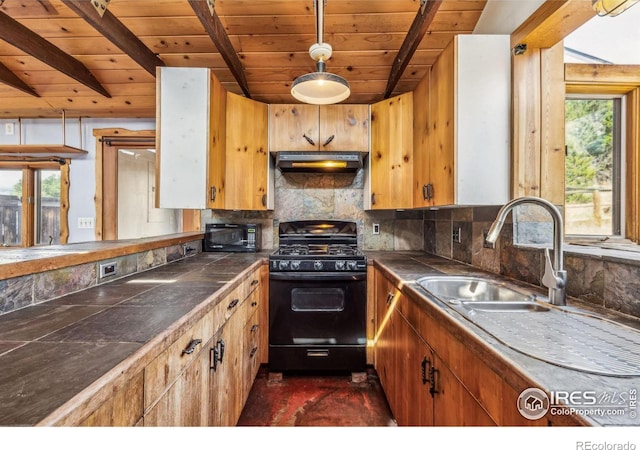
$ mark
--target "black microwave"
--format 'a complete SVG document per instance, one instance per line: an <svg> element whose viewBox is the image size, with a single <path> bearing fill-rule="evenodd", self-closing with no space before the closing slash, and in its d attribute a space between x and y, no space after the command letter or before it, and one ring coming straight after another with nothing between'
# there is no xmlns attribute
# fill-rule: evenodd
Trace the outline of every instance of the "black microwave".
<svg viewBox="0 0 640 450"><path fill-rule="evenodd" d="M261 236L260 225L254 224L238 224L210 223L205 225L205 233L203 250L207 252L255 252L260 250L261 246Z"/></svg>

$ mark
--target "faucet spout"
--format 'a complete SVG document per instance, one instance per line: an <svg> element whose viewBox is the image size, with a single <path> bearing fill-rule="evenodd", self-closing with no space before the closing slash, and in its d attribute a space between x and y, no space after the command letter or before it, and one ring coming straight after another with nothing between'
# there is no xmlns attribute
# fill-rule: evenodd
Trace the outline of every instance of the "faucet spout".
<svg viewBox="0 0 640 450"><path fill-rule="evenodd" d="M554 226L553 233L553 262L552 264L548 249L545 249L545 271L542 279L542 283L549 288L549 302L552 304L562 306L566 305L566 272L563 268L563 223L561 214L557 207L548 201L537 197L521 197L510 201L500 209L495 220L491 226L485 240L493 247L505 222L507 214L515 207L525 203L535 204L541 206L547 210L552 218Z"/></svg>

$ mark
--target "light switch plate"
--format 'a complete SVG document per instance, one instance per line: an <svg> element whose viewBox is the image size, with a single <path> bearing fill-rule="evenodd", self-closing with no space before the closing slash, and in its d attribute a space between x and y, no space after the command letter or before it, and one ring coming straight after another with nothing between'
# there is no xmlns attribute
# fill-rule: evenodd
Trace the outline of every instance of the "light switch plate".
<svg viewBox="0 0 640 450"><path fill-rule="evenodd" d="M380 225L376 223L374 223L373 226L373 234L375 235L379 235L380 233Z"/></svg>
<svg viewBox="0 0 640 450"><path fill-rule="evenodd" d="M117 262L113 261L115 262L104 263L100 264L99 267L100 279L116 275L117 273Z"/></svg>

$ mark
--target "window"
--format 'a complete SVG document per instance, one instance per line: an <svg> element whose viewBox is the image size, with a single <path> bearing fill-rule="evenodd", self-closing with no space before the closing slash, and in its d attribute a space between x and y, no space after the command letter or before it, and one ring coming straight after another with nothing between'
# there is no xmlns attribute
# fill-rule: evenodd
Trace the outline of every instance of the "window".
<svg viewBox="0 0 640 450"><path fill-rule="evenodd" d="M566 143L565 176L565 231L567 235L598 236L620 236L622 232L623 205L621 187L622 170L621 129L622 100L618 97L592 97L568 97L565 103Z"/></svg>
<svg viewBox="0 0 640 450"><path fill-rule="evenodd" d="M28 247L36 245L46 245L66 243L68 235L67 211L68 203L68 160L65 165L46 163L36 163L27 165L15 163L6 163L0 164L0 245L7 247Z"/></svg>

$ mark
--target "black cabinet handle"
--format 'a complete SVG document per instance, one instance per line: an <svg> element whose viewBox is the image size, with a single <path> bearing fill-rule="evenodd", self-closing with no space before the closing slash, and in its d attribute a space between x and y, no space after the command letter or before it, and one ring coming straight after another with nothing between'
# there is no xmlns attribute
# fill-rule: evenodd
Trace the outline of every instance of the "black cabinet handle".
<svg viewBox="0 0 640 450"><path fill-rule="evenodd" d="M210 191L210 201L215 202L217 195L217 189L215 186L211 186Z"/></svg>
<svg viewBox="0 0 640 450"><path fill-rule="evenodd" d="M429 370L430 378L430 389L429 391L432 396L440 392L437 388L437 384L439 384L437 379L439 372L434 366L431 366Z"/></svg>
<svg viewBox="0 0 640 450"><path fill-rule="evenodd" d="M250 358L253 358L257 352L258 348L257 347L253 347L249 355Z"/></svg>
<svg viewBox="0 0 640 450"><path fill-rule="evenodd" d="M332 135L324 142L323 147L325 147L334 140L335 136L336 135Z"/></svg>
<svg viewBox="0 0 640 450"><path fill-rule="evenodd" d="M425 184L422 186L422 190L423 200L428 200L429 198L429 189L427 184Z"/></svg>
<svg viewBox="0 0 640 450"><path fill-rule="evenodd" d="M259 284L259 280L255 280L255 279L251 281L251 286L255 286L255 285Z"/></svg>
<svg viewBox="0 0 640 450"><path fill-rule="evenodd" d="M259 326L259 324L255 324L251 327L250 332L252 333L256 332L258 330Z"/></svg>
<svg viewBox="0 0 640 450"><path fill-rule="evenodd" d="M372 193L371 196L371 204L374 205L376 204L375 193Z"/></svg>
<svg viewBox="0 0 640 450"><path fill-rule="evenodd" d="M258 305L258 302L257 301L253 301L251 304L252 307L254 307Z"/></svg>
<svg viewBox="0 0 640 450"><path fill-rule="evenodd" d="M225 348L225 344L223 340L218 340L215 346L211 349L210 354L210 358L211 362L210 364L210 368L216 371L219 362L222 363L224 355Z"/></svg>
<svg viewBox="0 0 640 450"><path fill-rule="evenodd" d="M183 349L182 354L183 355L188 354L192 354L197 346L202 343L202 339L192 339L186 349Z"/></svg>
<svg viewBox="0 0 640 450"><path fill-rule="evenodd" d="M427 199L430 200L434 198L434 187L432 183L428 183L430 184L427 184Z"/></svg>
<svg viewBox="0 0 640 450"><path fill-rule="evenodd" d="M265 194L263 194L261 198L261 200L262 206L266 208L267 206L267 195Z"/></svg>
<svg viewBox="0 0 640 450"><path fill-rule="evenodd" d="M229 310L233 309L239 302L239 299L237 298L233 300L229 303L229 304L227 308Z"/></svg>
<svg viewBox="0 0 640 450"><path fill-rule="evenodd" d="M428 384L426 383L430 381L430 377L427 376L428 371L427 367L429 367L429 371L430 371L431 365L430 360L425 356L421 364L422 383L423 385Z"/></svg>
<svg viewBox="0 0 640 450"><path fill-rule="evenodd" d="M314 141L308 136L305 134L303 134L303 136L307 141L307 142L313 146L315 146L316 145Z"/></svg>
<svg viewBox="0 0 640 450"><path fill-rule="evenodd" d="M394 297L394 294L391 292L387 295L386 304L388 307L391 303Z"/></svg>

